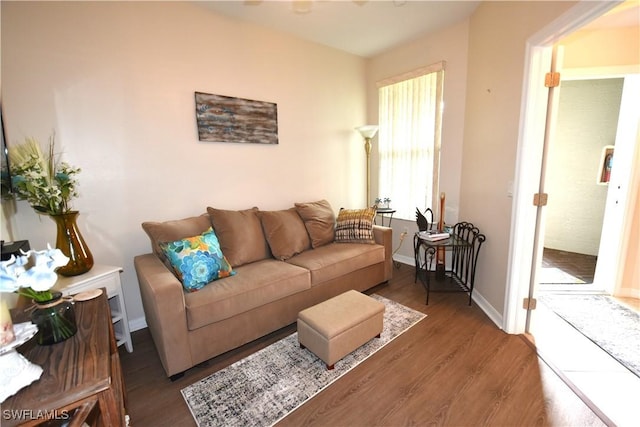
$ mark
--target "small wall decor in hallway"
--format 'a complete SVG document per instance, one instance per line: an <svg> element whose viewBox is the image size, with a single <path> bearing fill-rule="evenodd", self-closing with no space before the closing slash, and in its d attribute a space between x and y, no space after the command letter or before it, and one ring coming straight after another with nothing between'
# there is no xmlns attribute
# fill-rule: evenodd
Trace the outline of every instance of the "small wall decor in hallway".
<svg viewBox="0 0 640 427"><path fill-rule="evenodd" d="M605 146L602 150L600 165L600 170L598 184L608 184L610 180L611 172L613 164L614 146Z"/></svg>
<svg viewBox="0 0 640 427"><path fill-rule="evenodd" d="M199 141L222 142L251 143L270 144L278 144L277 109L277 104L268 102L195 92L196 116Z"/></svg>

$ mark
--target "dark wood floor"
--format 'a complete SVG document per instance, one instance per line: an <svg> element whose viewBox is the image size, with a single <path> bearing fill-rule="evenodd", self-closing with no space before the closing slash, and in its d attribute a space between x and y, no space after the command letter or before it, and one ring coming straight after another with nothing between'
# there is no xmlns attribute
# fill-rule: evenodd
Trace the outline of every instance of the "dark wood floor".
<svg viewBox="0 0 640 427"><path fill-rule="evenodd" d="M545 267L555 267L583 281L587 284L593 283L597 260L597 256L576 253L553 249L548 248L544 248L542 266Z"/></svg>
<svg viewBox="0 0 640 427"><path fill-rule="evenodd" d="M379 286L372 291L428 314L426 318L281 421L280 426L315 425L319 426L474 425L525 425L574 426L603 425L592 411L536 356L535 352L523 337L505 334L494 325L475 304L470 308L464 294L432 294L429 306L424 306L425 292L421 285L413 283L413 268L402 264L388 285ZM192 369L181 379L173 383L166 378L147 329L133 333L134 351L131 355L121 350L121 359L128 397L128 408L132 426L187 426L195 424L180 393L180 389L294 332L292 325Z"/></svg>

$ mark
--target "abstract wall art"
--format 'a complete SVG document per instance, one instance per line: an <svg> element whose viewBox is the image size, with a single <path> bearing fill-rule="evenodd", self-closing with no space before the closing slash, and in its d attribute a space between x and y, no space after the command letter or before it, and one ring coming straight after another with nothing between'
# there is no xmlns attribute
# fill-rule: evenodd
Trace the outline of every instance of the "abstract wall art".
<svg viewBox="0 0 640 427"><path fill-rule="evenodd" d="M277 108L277 104L273 103L199 92L195 92L196 116L199 140L213 142L255 143L264 144L278 144Z"/></svg>

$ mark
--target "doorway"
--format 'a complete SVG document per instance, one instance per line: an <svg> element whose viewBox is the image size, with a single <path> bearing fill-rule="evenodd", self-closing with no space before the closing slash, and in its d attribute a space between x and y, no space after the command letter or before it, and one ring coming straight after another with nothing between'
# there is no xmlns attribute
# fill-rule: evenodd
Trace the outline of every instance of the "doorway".
<svg viewBox="0 0 640 427"><path fill-rule="evenodd" d="M608 265L606 270L600 266L599 282L596 277L596 264L613 240L607 239L601 244L606 217L613 218L615 214L605 214L610 193L615 194L617 187L609 188L606 175L599 170L603 160L617 146L618 122L625 117L627 104L622 102L623 92L631 87L623 78L572 81L563 83L558 105L556 130L549 142L545 191L549 191L549 204L544 208L541 237L544 257L537 276L536 295L539 303L531 318L529 331L539 353L590 406L607 423L627 426L635 417L633 400L628 397L640 394L640 376L633 368L636 360L629 337L638 323L619 321L627 318L607 295L613 292L613 282L620 267L617 262ZM620 138L620 153L634 152L637 144L633 139ZM626 187L631 185L631 173L625 173L627 179L615 178ZM619 247L622 234L619 230L615 241ZM612 209L621 208L615 204Z"/></svg>
<svg viewBox="0 0 640 427"><path fill-rule="evenodd" d="M539 187L542 174L542 156L541 141L547 108L547 97L538 83L544 80L544 74L551 68L551 44L575 31L620 3L612 4L583 2L578 4L566 15L528 40L528 53L523 97L525 101L519 142L513 207L514 213L511 229L511 241L507 296L504 309L503 328L510 333L525 333L528 318L522 302L535 295L535 288L528 285L537 282L537 268L540 258L532 259L535 247L542 253L536 226L542 208L531 209L531 196ZM619 372L609 368L599 354L593 357L588 356L585 337L578 342L560 334L561 325L567 326L565 322L547 326L555 332L545 336L552 338L560 337L560 341L550 342L549 348L557 352L551 356L557 361L559 375L607 422L612 421L604 413L624 414L635 408L635 403L628 398L640 394L640 384L619 376ZM620 243L625 217L628 213L626 209L618 209L614 219L605 219L601 235L601 245L616 246L615 250L598 255L598 270L614 276L608 285L612 288L619 278L615 264L622 250ZM633 190L623 184L616 183L607 195L606 205L627 200ZM638 151L632 151L620 156L631 164ZM637 138L638 117L636 112L633 134L634 144ZM638 73L638 64L634 64L633 72ZM598 283L597 270L594 275L594 282ZM540 343L540 338L535 337L536 344ZM578 350L578 355L568 350ZM538 303L538 314L542 309ZM566 360L568 368L562 365ZM543 223L539 229L545 230ZM567 327L570 332L575 328ZM619 74L628 74L628 70ZM627 176L631 175L629 168Z"/></svg>
<svg viewBox="0 0 640 427"><path fill-rule="evenodd" d="M543 251L537 286L539 292L605 292L608 287L594 281L602 231L614 148L624 81L624 77L562 80L557 112L555 131L550 139L545 177L545 190L550 196L544 212L544 229L541 233Z"/></svg>
<svg viewBox="0 0 640 427"><path fill-rule="evenodd" d="M623 2L580 2L567 13L527 40L527 49L523 93L523 113L519 135L513 197L513 214L510 233L511 237L507 278L508 282L503 315L502 327L507 333L525 333L529 313L523 309L523 302L532 297L529 284L536 282L537 259L531 260L539 241L537 234L541 207L532 209L532 195L539 187L542 170L542 150L548 104L547 93L542 84L552 64L552 43L571 34L617 6L628 4ZM601 237L601 244L606 241L609 248L617 246L612 240L618 239L623 228L626 211L618 209L615 218L606 221ZM607 206L628 200L632 190L626 186L614 184L615 191L607 195ZM599 70L605 68L611 74L617 73L621 75L640 72L640 64L635 63L627 66L598 66ZM638 125L638 110L634 108L636 117L625 118L625 131L634 141ZM615 262L621 248L609 251L598 262L598 270L603 264L603 269L610 271L609 265ZM619 157L631 164L637 152L618 153ZM638 2L633 2L632 16L637 15ZM637 91L640 83L636 77L634 84ZM625 177L632 171L629 165ZM635 100L627 100L633 105Z"/></svg>

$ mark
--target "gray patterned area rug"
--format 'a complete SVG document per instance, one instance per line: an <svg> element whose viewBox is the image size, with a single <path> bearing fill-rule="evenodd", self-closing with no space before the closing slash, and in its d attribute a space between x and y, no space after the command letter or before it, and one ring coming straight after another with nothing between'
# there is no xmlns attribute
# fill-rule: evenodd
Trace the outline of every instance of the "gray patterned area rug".
<svg viewBox="0 0 640 427"><path fill-rule="evenodd" d="M542 302L581 333L592 341L640 378L640 314L628 308L611 297L604 295L549 294L541 297Z"/></svg>
<svg viewBox="0 0 640 427"><path fill-rule="evenodd" d="M336 363L334 370L327 370L326 365L308 350L300 347L295 333L181 390L183 396L198 426L268 426L274 424L328 386L418 322L427 315L375 294L371 296L385 304L384 328L380 338L375 338Z"/></svg>

